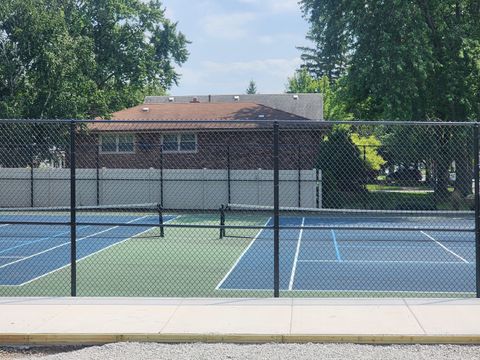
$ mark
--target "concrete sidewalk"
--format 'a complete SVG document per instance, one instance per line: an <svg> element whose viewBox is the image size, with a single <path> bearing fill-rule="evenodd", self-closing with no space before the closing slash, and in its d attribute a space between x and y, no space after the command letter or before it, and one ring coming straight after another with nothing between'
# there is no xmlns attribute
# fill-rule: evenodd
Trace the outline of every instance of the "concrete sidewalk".
<svg viewBox="0 0 480 360"><path fill-rule="evenodd" d="M364 343L480 343L480 300L474 299L368 299L362 298L300 299L184 299L114 298L0 298L0 344L94 344L121 341L194 342L341 342Z"/></svg>

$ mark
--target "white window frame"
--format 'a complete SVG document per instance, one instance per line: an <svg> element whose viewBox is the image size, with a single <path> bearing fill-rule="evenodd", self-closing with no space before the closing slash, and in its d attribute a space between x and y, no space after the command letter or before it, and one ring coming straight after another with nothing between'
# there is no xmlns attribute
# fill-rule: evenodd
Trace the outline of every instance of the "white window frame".
<svg viewBox="0 0 480 360"><path fill-rule="evenodd" d="M177 138L177 149L175 150L167 150L163 149L164 154L165 153L182 153L180 154L197 153L198 151L198 137L196 133L166 133L161 135L163 136L161 137L162 141L162 147L163 145L165 136L169 135L170 136L176 136ZM181 150L180 146L181 144L181 137L184 135L192 135L194 136L195 146L195 150Z"/></svg>
<svg viewBox="0 0 480 360"><path fill-rule="evenodd" d="M100 153L103 154L135 154L136 142L136 138L135 134L131 133L106 133L104 134L100 134ZM119 145L120 141L119 137L121 136L132 136L132 139L133 151L119 151ZM104 136L115 136L115 151L104 151L103 148L103 140Z"/></svg>

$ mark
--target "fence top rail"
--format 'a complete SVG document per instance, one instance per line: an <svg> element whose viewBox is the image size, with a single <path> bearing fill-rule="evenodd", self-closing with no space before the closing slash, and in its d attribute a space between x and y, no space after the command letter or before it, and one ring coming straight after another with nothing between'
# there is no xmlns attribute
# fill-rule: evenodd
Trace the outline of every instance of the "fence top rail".
<svg viewBox="0 0 480 360"><path fill-rule="evenodd" d="M336 125L379 126L383 125L388 126L476 126L480 126L480 121L406 121L384 120L380 121L374 120L357 120L345 121L323 120L284 120L280 119L274 120L182 120L105 120L80 119L0 119L0 124L5 123L49 124L93 123L120 124L130 123L135 124L229 124L249 124L272 125L276 123L290 125L306 125L324 127Z"/></svg>

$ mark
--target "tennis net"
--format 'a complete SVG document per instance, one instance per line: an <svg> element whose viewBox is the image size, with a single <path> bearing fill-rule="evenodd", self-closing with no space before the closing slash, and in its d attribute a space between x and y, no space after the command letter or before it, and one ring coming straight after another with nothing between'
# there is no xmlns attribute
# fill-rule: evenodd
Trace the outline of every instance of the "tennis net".
<svg viewBox="0 0 480 360"><path fill-rule="evenodd" d="M279 228L283 230L294 229L313 230L333 230L376 231L438 231L473 232L475 228L475 215L473 211L447 211L437 210L433 211L415 210L372 210L350 209L326 209L291 207L280 207L278 211L279 215ZM227 204L221 208L220 222L223 227L220 236L227 236L238 234L238 229L229 229L229 225L250 224L265 224L265 229L273 229L274 224L275 208L271 206L265 206L242 204Z"/></svg>
<svg viewBox="0 0 480 360"><path fill-rule="evenodd" d="M147 203L143 204L132 204L93 206L79 206L75 208L75 222L78 224L118 225L133 226L140 223L150 225L153 223L159 224L163 224L163 209L156 203ZM28 224L39 225L43 224L48 225L54 224L61 225L67 225L71 224L72 209L67 206L59 206L56 207L0 208L0 225Z"/></svg>

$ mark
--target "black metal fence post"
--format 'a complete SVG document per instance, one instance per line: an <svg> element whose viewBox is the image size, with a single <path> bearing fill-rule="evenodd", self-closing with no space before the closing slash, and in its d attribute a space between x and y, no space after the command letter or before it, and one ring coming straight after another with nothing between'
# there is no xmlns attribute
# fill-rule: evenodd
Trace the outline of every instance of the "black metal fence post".
<svg viewBox="0 0 480 360"><path fill-rule="evenodd" d="M301 171L302 167L301 165L302 163L301 158L301 154L300 149L298 149L297 156L297 162L298 172L297 176L298 188L298 207L301 207L301 196L302 184Z"/></svg>
<svg viewBox="0 0 480 360"><path fill-rule="evenodd" d="M279 264L280 238L279 223L279 125L276 121L273 126L273 150L274 174L273 178L274 196L274 212L273 216L274 218L274 297L280 297L279 290L280 285Z"/></svg>
<svg viewBox="0 0 480 360"><path fill-rule="evenodd" d="M76 296L77 292L76 253L76 183L76 163L75 161L76 157L75 153L76 147L76 125L75 121L71 121L70 126L70 226L71 244L70 242L71 250L71 260L70 258L71 266L71 296Z"/></svg>
<svg viewBox="0 0 480 360"><path fill-rule="evenodd" d="M97 141L96 152L96 159L95 157L96 165L96 202L97 206L100 205L100 158L99 160L100 154L100 145L101 147L100 141Z"/></svg>
<svg viewBox="0 0 480 360"><path fill-rule="evenodd" d="M367 186L369 179L368 169L367 164L366 151L367 147L364 143L363 148L363 163L365 170L365 180L364 189L367 190Z"/></svg>
<svg viewBox="0 0 480 360"><path fill-rule="evenodd" d="M34 205L34 143L32 142L29 147L30 168L30 205L33 209Z"/></svg>
<svg viewBox="0 0 480 360"><path fill-rule="evenodd" d="M160 205L163 209L164 205L164 176L163 171L164 167L163 150L163 143L160 143L160 145L159 152L160 150L159 159L160 165L159 163L160 171Z"/></svg>
<svg viewBox="0 0 480 360"><path fill-rule="evenodd" d="M480 189L479 148L479 124L477 123L474 127L474 190L475 212L475 240L476 262L476 297L480 299L480 232Z"/></svg>
<svg viewBox="0 0 480 360"><path fill-rule="evenodd" d="M227 146L227 192L228 204L232 203L231 202L231 165L230 150L230 146Z"/></svg>

